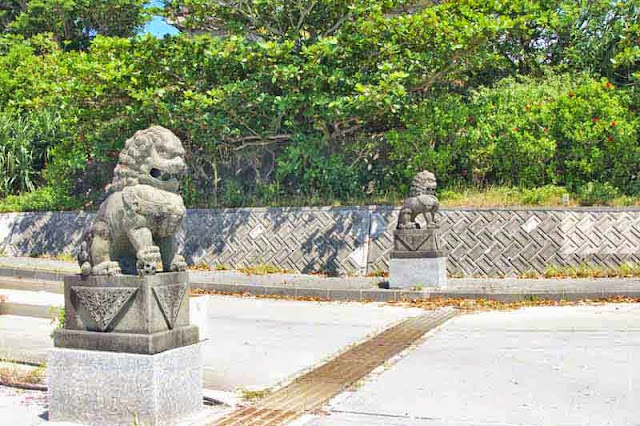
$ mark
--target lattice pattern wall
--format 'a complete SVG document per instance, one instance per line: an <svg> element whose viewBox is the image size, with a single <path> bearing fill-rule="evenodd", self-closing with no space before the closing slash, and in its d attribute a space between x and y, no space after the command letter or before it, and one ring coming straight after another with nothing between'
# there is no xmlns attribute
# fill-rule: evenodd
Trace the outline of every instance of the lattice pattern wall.
<svg viewBox="0 0 640 426"><path fill-rule="evenodd" d="M190 263L220 264L233 268L237 268L255 264L273 264L293 271L306 273L324 271L339 274L365 275L367 266L366 247L369 225L369 215L367 210L347 208L287 209L280 208L265 209L200 210L188 211L185 250Z"/></svg>
<svg viewBox="0 0 640 426"><path fill-rule="evenodd" d="M189 263L219 264L232 268L258 264L273 264L297 272L327 271L338 274L363 275L388 268L388 258L392 243L392 234L397 218L397 209L386 207L342 208L292 208L205 210L190 210L185 223L186 239L181 238ZM454 209L441 211L440 217L443 246L450 252L448 266L449 274L475 276L515 275L534 270L542 273L549 265L576 265L583 262L599 265L618 265L625 262L640 262L640 209ZM0 215L0 250L8 255L53 254L74 252L85 228L93 218L93 214L66 212L42 213L16 213Z"/></svg>
<svg viewBox="0 0 640 426"><path fill-rule="evenodd" d="M454 210L444 210L440 213L441 231L444 249L449 250L448 269L450 274L470 276L508 276L521 274L530 271L544 272L550 265L577 265L584 263L606 266L612 266L627 262L640 262L640 209L608 209L589 210L583 209L559 210L512 209L506 210L458 209ZM372 210L372 223L377 223L377 230L373 230L369 246L368 271L388 269L388 253L391 247L393 226L397 218L397 210L381 208Z"/></svg>

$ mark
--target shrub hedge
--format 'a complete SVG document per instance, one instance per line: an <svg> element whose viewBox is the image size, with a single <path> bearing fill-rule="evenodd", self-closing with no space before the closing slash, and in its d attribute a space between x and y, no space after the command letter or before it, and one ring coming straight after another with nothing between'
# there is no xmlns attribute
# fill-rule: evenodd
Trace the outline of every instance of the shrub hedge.
<svg viewBox="0 0 640 426"><path fill-rule="evenodd" d="M120 149L134 131L156 123L168 127L184 141L191 173L184 180L184 197L190 207L390 201L405 196L412 176L423 168L435 170L442 188L499 185L521 188L562 187L596 202L603 197L640 196L639 91L640 50L635 42L640 36L640 1L475 1L439 2L360 0L343 9L342 2L319 1L313 16L289 2L261 0L259 17L219 7L219 2L194 1L166 3L168 16L190 3L193 14L175 22L185 23L182 34L161 39L150 36L116 37L96 30L82 32L82 42L73 43L58 34L19 30L27 18L19 18L0 35L0 168L4 175L0 188L3 209L95 208L102 198ZM224 35L194 35L214 24L227 23ZM266 9L280 12L272 17ZM123 21L143 22L129 17Z"/></svg>

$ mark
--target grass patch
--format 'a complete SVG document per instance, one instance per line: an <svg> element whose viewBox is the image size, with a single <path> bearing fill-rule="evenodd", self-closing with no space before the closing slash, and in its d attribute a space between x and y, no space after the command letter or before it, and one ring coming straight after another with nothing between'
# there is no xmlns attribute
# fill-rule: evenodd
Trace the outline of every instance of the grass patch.
<svg viewBox="0 0 640 426"><path fill-rule="evenodd" d="M629 278L640 277L640 264L629 263L625 263L615 267L604 267L595 265L581 264L577 266L560 266L554 265L546 269L543 275L546 278Z"/></svg>
<svg viewBox="0 0 640 426"><path fill-rule="evenodd" d="M566 188L553 185L547 185L537 188L524 188L501 186L491 186L483 188L473 187L456 187L444 189L438 192L439 199L442 205L448 207L505 207L530 206L573 207L583 205L616 206L621 207L640 206L640 197L633 197L620 194L614 191L605 192L594 194L583 189L577 194L570 193Z"/></svg>
<svg viewBox="0 0 640 426"><path fill-rule="evenodd" d="M640 206L640 196L625 195L616 189L598 183L581 186L575 194L560 186L548 185L536 188L525 188L506 186L461 186L439 187L438 196L442 206L451 208L462 207L501 207L532 206L571 207L583 205L627 207L632 206ZM187 203L189 208L279 207L330 206L401 205L407 195L393 191L388 191L383 193L365 194L361 196L337 198L329 194L323 194L288 196L278 196L266 199L261 197L247 196L231 203L220 200L216 202L195 202ZM88 203L81 197L72 197L65 194L63 190L44 187L18 195L13 195L0 199L0 212L41 211L50 211L84 209L88 211L95 210L97 206Z"/></svg>
<svg viewBox="0 0 640 426"><path fill-rule="evenodd" d="M53 340L55 331L60 330L64 327L65 324L66 312L64 307L57 307L53 306L49 308L49 313L52 317L51 324L55 324L55 328L51 331L50 336Z"/></svg>
<svg viewBox="0 0 640 426"><path fill-rule="evenodd" d="M210 265L205 262L199 262L198 264L190 265L187 268L191 270L202 271L224 271L232 269L226 265L217 263L213 265Z"/></svg>
<svg viewBox="0 0 640 426"><path fill-rule="evenodd" d="M537 271L533 270L528 270L520 274L519 278L532 279L539 278L541 277L539 273Z"/></svg>
<svg viewBox="0 0 640 426"><path fill-rule="evenodd" d="M257 264L238 269L239 272L249 275L262 275L271 274L292 273L292 271L281 267L270 264Z"/></svg>
<svg viewBox="0 0 640 426"><path fill-rule="evenodd" d="M513 187L499 186L492 186L484 188L468 187L453 188L442 190L439 194L440 201L443 206L452 207L498 207L521 206L574 206L578 204L577 200L573 199L565 188L551 185L547 185L539 188L529 189Z"/></svg>
<svg viewBox="0 0 640 426"><path fill-rule="evenodd" d="M68 253L48 254L42 254L33 252L28 256L35 258L51 260L67 262L76 262L78 258L72 254Z"/></svg>
<svg viewBox="0 0 640 426"><path fill-rule="evenodd" d="M553 278L562 279L609 278L635 278L640 277L640 264L634 263L625 263L618 266L605 266L583 264L576 266L569 266L551 265L542 273L532 270L526 271L519 275L519 278L528 279Z"/></svg>
<svg viewBox="0 0 640 426"><path fill-rule="evenodd" d="M248 275L264 275L269 274L292 273L292 271L272 264L257 264L237 269L237 271ZM195 265L189 265L187 269L201 271L223 271L232 270L233 268L223 264L218 264L210 265L203 262Z"/></svg>
<svg viewBox="0 0 640 426"><path fill-rule="evenodd" d="M10 363L5 362L0 364L0 382L12 384L22 384L43 385L45 381L46 371L46 365L37 366L37 367L27 365Z"/></svg>

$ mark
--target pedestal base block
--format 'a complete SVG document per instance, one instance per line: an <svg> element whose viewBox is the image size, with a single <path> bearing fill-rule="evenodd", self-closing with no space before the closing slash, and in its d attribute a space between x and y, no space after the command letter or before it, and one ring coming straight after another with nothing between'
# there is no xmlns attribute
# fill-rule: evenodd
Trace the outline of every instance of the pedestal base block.
<svg viewBox="0 0 640 426"><path fill-rule="evenodd" d="M392 257L390 260L389 277L389 283L391 288L408 288L420 286L425 287L434 287L445 288L447 285L447 257L416 257L396 258Z"/></svg>
<svg viewBox="0 0 640 426"><path fill-rule="evenodd" d="M199 330L197 326L187 326L152 334L110 333L62 329L54 332L54 346L62 348L134 353L141 354L154 354L179 347L196 344L199 340Z"/></svg>
<svg viewBox="0 0 640 426"><path fill-rule="evenodd" d="M203 373L201 347L199 343L151 355L56 348L50 350L48 363L49 389L49 421L68 422L96 425L129 425L133 424L156 425L173 425L197 415L202 409L202 389Z"/></svg>

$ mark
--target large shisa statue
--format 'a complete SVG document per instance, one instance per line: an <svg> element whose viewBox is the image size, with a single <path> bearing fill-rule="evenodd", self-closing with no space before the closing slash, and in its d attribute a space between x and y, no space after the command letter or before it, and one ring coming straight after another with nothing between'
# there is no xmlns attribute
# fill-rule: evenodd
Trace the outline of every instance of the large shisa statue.
<svg viewBox="0 0 640 426"><path fill-rule="evenodd" d="M435 193L437 186L435 175L428 171L423 171L413 178L410 188L410 195L404 202L404 204L399 214L397 229L420 229L420 225L416 221L417 216L422 214L427 224L436 224L436 214L439 209L439 203L436 197ZM430 212L430 218L426 215Z"/></svg>
<svg viewBox="0 0 640 426"><path fill-rule="evenodd" d="M179 192L180 175L186 171L185 151L179 139L169 130L159 126L152 127L136 132L125 144L114 172L110 195L101 205L94 221L82 241L78 255L81 273L64 278L65 316L63 328L54 332L54 346L49 355L49 419L55 421L101 425L124 424L176 424L200 412L202 405L202 359L198 327L189 324L189 282L184 258L177 253L175 236L187 212Z"/></svg>
<svg viewBox="0 0 640 426"><path fill-rule="evenodd" d="M398 214L398 221L394 235L394 243L390 261L390 286L404 288L421 286L445 287L447 282L446 267L447 253L441 249L439 234L439 225L436 218L439 208L439 203L435 194L437 186L435 175L428 171L422 171L413 178L410 189L410 195L404 202ZM421 226L416 219L422 214L426 226Z"/></svg>
<svg viewBox="0 0 640 426"><path fill-rule="evenodd" d="M120 154L111 186L112 194L101 204L92 227L87 232L79 250L78 259L83 275L115 275L119 273L149 275L155 274L160 263L164 272L185 270L186 264L183 257L176 253L175 235L185 215L186 211L182 198L178 193L180 186L180 177L186 172L185 151L179 139L168 129L158 126L153 126L148 129L136 132L126 143Z"/></svg>

